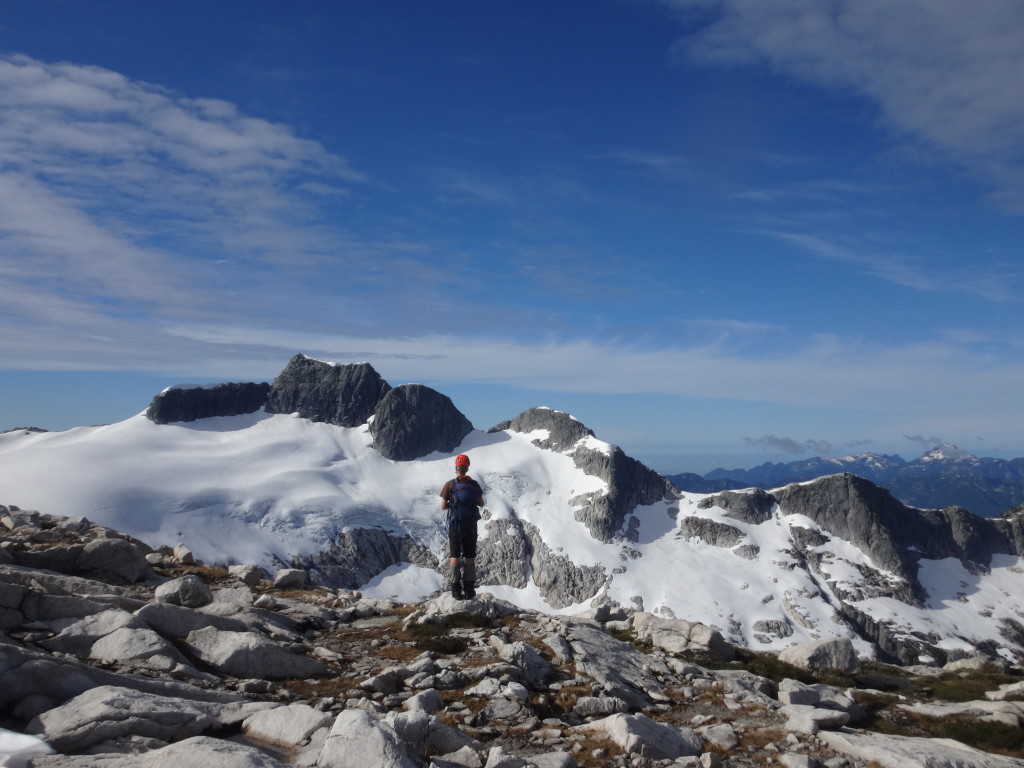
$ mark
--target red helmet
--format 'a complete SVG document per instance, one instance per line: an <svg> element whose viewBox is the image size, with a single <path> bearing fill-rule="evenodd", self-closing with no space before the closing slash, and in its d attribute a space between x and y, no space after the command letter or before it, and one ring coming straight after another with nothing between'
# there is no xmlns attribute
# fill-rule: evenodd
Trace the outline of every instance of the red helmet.
<svg viewBox="0 0 1024 768"><path fill-rule="evenodd" d="M470 466L470 460L468 456L464 454L461 454L456 457L455 462L455 467L466 466L466 467Z"/></svg>

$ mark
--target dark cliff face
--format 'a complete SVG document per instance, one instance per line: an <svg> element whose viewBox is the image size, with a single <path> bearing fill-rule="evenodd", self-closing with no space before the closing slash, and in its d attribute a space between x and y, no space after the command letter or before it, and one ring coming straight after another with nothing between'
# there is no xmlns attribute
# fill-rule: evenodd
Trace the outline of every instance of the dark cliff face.
<svg viewBox="0 0 1024 768"><path fill-rule="evenodd" d="M545 429L548 433L547 439L533 441L538 447L561 452L572 447L583 437L595 437L594 432L568 414L546 408L531 408L512 419L501 423L491 428L489 432L503 431L507 430L520 433L528 433Z"/></svg>
<svg viewBox="0 0 1024 768"><path fill-rule="evenodd" d="M890 571L905 579L920 593L917 571L919 559L957 558L970 567L988 567L994 554L1024 554L1024 538L1020 516L1009 515L996 519L979 517L962 508L920 509L904 505L886 490L863 478L846 473L824 477L808 483L790 485L769 494L763 491L744 493L725 492L704 500L700 506L721 506L737 519L756 524L769 519L773 504L777 503L783 514L801 514L812 520L831 535L854 544L869 556L879 568Z"/></svg>
<svg viewBox="0 0 1024 768"><path fill-rule="evenodd" d="M190 422L200 419L222 416L232 416L253 413L263 407L267 400L269 383L223 383L213 387L169 388L156 396L146 411L147 418L158 424Z"/></svg>
<svg viewBox="0 0 1024 768"><path fill-rule="evenodd" d="M295 414L312 421L329 423L345 427L355 427L366 423L391 387L368 363L334 365L296 354L270 386L266 409L270 413Z"/></svg>
<svg viewBox="0 0 1024 768"><path fill-rule="evenodd" d="M423 457L435 451L448 452L454 450L473 429L472 424L454 405L450 398L428 387L417 384L406 384L390 390L383 397L375 410L371 430L374 440L373 445L384 457L398 461L408 461Z"/></svg>

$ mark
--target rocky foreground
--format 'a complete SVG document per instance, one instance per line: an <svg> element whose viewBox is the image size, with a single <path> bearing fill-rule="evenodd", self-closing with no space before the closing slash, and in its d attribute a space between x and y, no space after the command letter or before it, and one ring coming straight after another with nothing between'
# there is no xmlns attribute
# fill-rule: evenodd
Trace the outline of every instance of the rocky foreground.
<svg viewBox="0 0 1024 768"><path fill-rule="evenodd" d="M363 599L356 593L305 588L302 571L282 570L273 578L254 566L219 568L199 565L185 548L157 550L80 518L60 518L0 506L0 728L0 765L77 766L267 767L272 766L490 768L594 766L826 766L830 768L1024 766L1022 724L1024 679L997 659L982 657L955 662L957 669L901 668L857 661L849 641L825 641L792 648L776 657L733 648L712 628L602 605L577 618L530 613L485 594L465 602L443 594L419 606Z"/></svg>

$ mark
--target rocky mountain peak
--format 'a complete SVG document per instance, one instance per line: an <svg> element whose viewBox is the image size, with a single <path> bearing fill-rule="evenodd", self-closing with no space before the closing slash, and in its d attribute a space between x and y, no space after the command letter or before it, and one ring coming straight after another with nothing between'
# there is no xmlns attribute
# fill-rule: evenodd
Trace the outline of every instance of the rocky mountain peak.
<svg viewBox="0 0 1024 768"><path fill-rule="evenodd" d="M391 387L369 363L357 363L340 365L319 361L297 353L270 386L266 408L269 413L297 413L300 417L345 427L355 427L366 423Z"/></svg>

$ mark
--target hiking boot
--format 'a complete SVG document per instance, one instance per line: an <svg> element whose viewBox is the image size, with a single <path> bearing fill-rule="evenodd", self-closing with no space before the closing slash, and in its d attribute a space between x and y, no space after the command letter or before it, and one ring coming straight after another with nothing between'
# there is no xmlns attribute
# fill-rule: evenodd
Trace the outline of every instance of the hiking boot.
<svg viewBox="0 0 1024 768"><path fill-rule="evenodd" d="M465 599L464 587L462 582L454 582L451 586L451 593L454 599L461 600Z"/></svg>
<svg viewBox="0 0 1024 768"><path fill-rule="evenodd" d="M472 599L476 596L475 589L475 582L469 581L463 581L461 585L461 591L464 599Z"/></svg>

